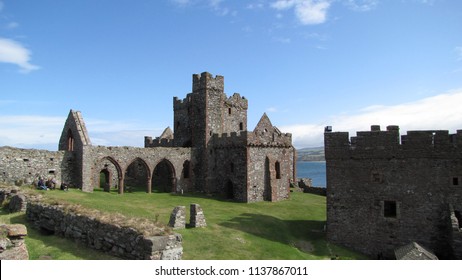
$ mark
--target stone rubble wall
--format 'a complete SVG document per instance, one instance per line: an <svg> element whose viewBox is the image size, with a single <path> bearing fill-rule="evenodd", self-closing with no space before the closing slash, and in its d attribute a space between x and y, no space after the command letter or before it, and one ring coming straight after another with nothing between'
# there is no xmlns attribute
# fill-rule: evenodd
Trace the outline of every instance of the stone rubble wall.
<svg viewBox="0 0 462 280"><path fill-rule="evenodd" d="M312 184L312 179L308 178L298 178L298 182L297 184L299 189L300 189L305 193L309 193L324 196L326 196L326 188L318 187L314 187Z"/></svg>
<svg viewBox="0 0 462 280"><path fill-rule="evenodd" d="M44 231L75 240L93 249L99 250L123 259L166 260L179 260L182 256L182 238L180 234L176 234L161 236L145 236L134 228L124 227L118 225L105 223L100 221L96 218L74 213L65 209L62 205L48 205L37 202L29 202L26 213L27 219L37 228Z"/></svg>
<svg viewBox="0 0 462 280"><path fill-rule="evenodd" d="M54 178L60 183L63 179L61 175L62 173L62 163L66 152L56 152L44 150L28 149L23 149L8 147L0 147L0 181L9 184L15 184L16 186L29 185L37 181L41 177L45 179Z"/></svg>

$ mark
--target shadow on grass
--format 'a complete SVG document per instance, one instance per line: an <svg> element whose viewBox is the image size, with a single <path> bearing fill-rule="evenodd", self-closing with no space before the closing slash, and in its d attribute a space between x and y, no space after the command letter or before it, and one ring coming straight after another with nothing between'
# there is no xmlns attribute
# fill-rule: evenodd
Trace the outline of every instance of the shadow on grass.
<svg viewBox="0 0 462 280"><path fill-rule="evenodd" d="M254 235L274 242L278 242L285 245L291 245L306 253L325 258L333 258L335 254L331 251L324 232L325 221L295 220L282 220L273 216L250 213L244 213L244 214L222 223L220 225Z"/></svg>
<svg viewBox="0 0 462 280"><path fill-rule="evenodd" d="M33 227L32 224L27 221L24 213L15 217L11 217L10 222L13 224L23 224L27 227L28 234L27 238L31 241L25 243L42 243L45 250L37 252L32 248L28 247L30 259L69 259L65 256L73 256L77 259L110 260L118 259L102 252L91 249L82 244L80 244L72 240L66 239L62 237L51 234L48 232L43 232Z"/></svg>

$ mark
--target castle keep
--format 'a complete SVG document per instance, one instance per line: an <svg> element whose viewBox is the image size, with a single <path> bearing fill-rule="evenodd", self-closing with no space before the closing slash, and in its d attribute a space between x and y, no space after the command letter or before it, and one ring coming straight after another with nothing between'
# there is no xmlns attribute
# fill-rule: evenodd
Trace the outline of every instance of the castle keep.
<svg viewBox="0 0 462 280"><path fill-rule="evenodd" d="M19 149L7 147L0 148L0 172L1 180L18 184L31 183L39 177L53 177L88 192L100 187L107 191L116 190L120 193L137 188L147 192L182 192L195 191L222 196L240 202L277 201L289 198L289 182L295 179L295 150L292 145L291 134L285 134L272 125L265 113L253 131L247 131L247 118L248 100L236 93L229 97L224 93L224 77L205 73L193 76L192 92L183 99L173 98L174 119L174 129L168 128L157 138L145 137L145 148L92 146L81 113L71 110L64 126L57 152Z"/></svg>
<svg viewBox="0 0 462 280"><path fill-rule="evenodd" d="M446 131L410 131L400 138L398 126L388 126L385 132L378 126L372 126L371 131L357 132L357 136L349 138L348 132L331 132L330 126L325 129L325 150L327 174L327 236L330 241L358 251L374 258L394 258L394 249L414 241L431 250L440 258L462 258L462 130L458 130L456 134L450 134Z"/></svg>

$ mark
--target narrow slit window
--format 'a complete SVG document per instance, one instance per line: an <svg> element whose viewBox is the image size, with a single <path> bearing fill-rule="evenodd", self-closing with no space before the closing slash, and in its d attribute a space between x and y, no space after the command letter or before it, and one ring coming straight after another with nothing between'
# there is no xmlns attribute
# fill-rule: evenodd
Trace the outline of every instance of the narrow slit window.
<svg viewBox="0 0 462 280"><path fill-rule="evenodd" d="M453 177L452 180L452 185L454 186L458 186L459 184L459 178L457 177Z"/></svg>
<svg viewBox="0 0 462 280"><path fill-rule="evenodd" d="M281 175L280 164L278 161L275 163L276 179L281 179Z"/></svg>

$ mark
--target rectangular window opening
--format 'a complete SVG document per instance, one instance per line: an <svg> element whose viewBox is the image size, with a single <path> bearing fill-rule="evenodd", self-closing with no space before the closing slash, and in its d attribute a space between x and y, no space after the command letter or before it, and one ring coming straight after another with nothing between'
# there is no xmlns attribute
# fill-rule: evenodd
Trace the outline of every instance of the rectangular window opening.
<svg viewBox="0 0 462 280"><path fill-rule="evenodd" d="M384 217L391 218L396 218L397 216L397 205L396 201L384 201Z"/></svg>
<svg viewBox="0 0 462 280"><path fill-rule="evenodd" d="M459 184L459 178L457 177L453 177L452 180L452 185L454 186L458 186Z"/></svg>

